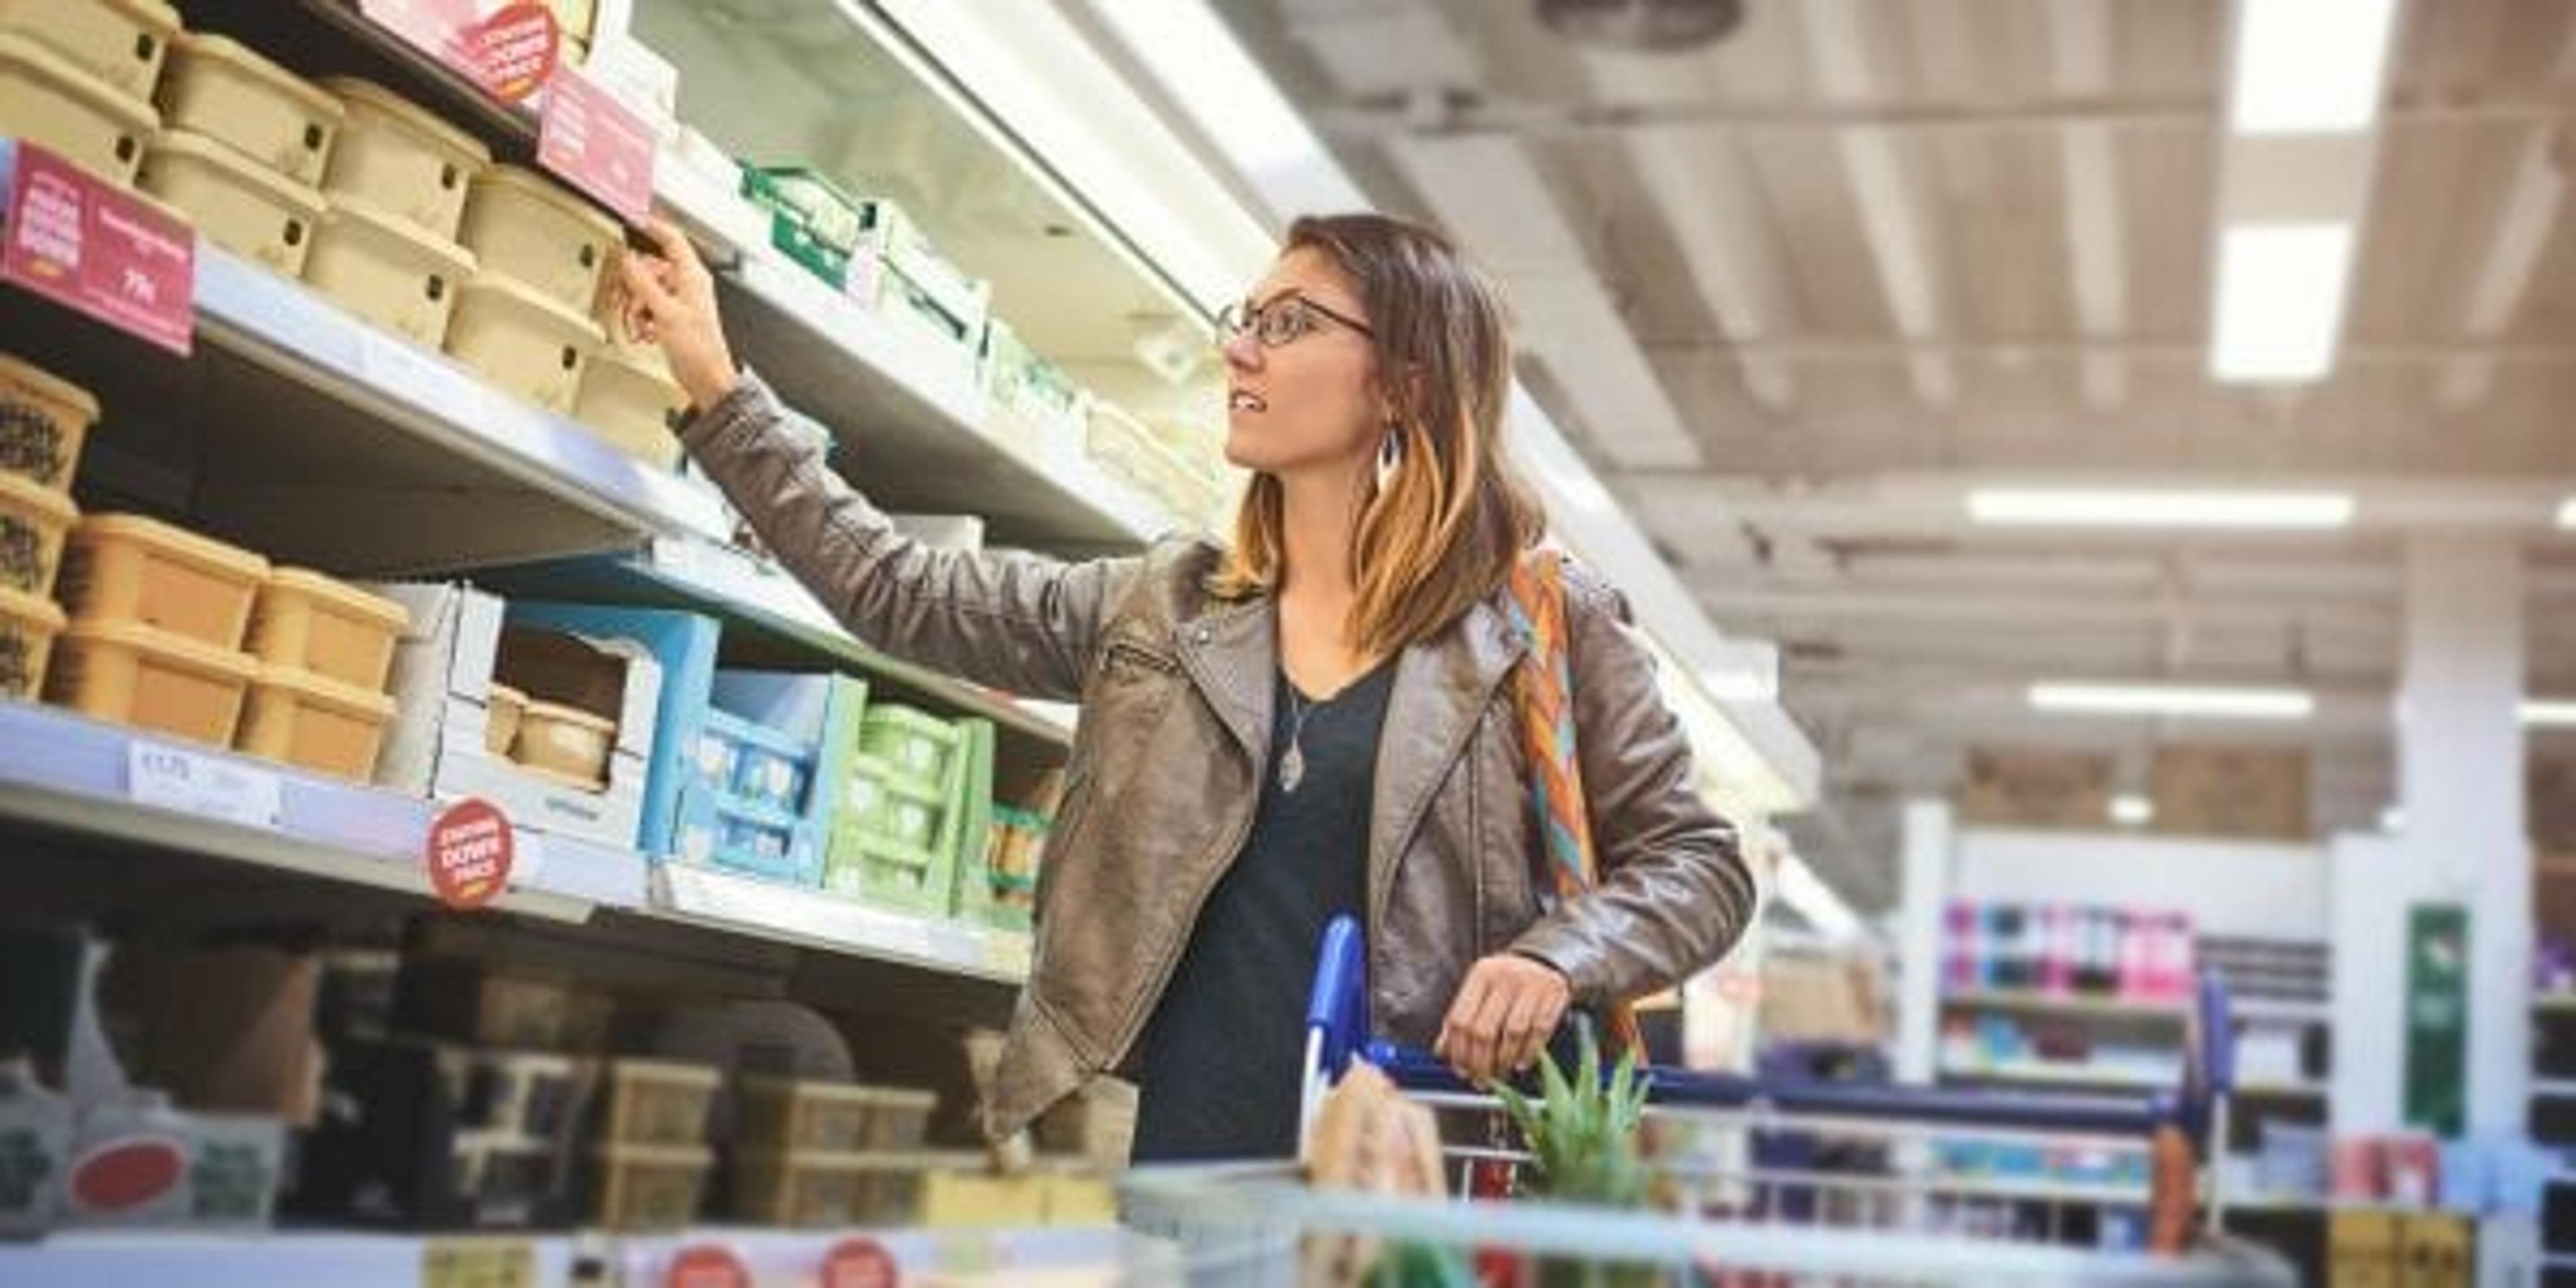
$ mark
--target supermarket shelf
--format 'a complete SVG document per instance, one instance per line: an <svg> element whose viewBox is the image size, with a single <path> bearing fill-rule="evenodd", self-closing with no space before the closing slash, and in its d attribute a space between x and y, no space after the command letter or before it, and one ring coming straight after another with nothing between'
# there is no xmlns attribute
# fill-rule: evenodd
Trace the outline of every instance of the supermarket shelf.
<svg viewBox="0 0 2576 1288"><path fill-rule="evenodd" d="M2322 1099L2331 1095L2331 1089L2326 1083L2310 1081L2272 1082L2266 1081L2240 1081L2234 1092L2240 1098L2287 1099Z"/></svg>
<svg viewBox="0 0 2576 1288"><path fill-rule="evenodd" d="M2571 1098L2576 1098L2576 1080L2562 1079L2534 1078L2530 1085L2532 1095Z"/></svg>
<svg viewBox="0 0 2576 1288"><path fill-rule="evenodd" d="M2576 1014L2576 994L2559 994L2534 997L2532 1004L2535 1013L2548 1014Z"/></svg>
<svg viewBox="0 0 2576 1288"><path fill-rule="evenodd" d="M726 303L728 325L740 355L793 407L829 426L844 439L843 452L876 501L892 510L982 514L997 542L1071 554L1129 550L1175 526L1153 503L1107 474L1074 443L1053 451L1005 432L974 380L974 367L934 341L921 339L847 298L784 256L765 249L745 256L724 278L733 286Z"/></svg>
<svg viewBox="0 0 2576 1288"><path fill-rule="evenodd" d="M1032 942L1027 934L991 930L879 908L797 887L687 863L665 862L654 865L655 903L659 917L755 938L928 969L1015 987L1027 978Z"/></svg>
<svg viewBox="0 0 2576 1288"><path fill-rule="evenodd" d="M2021 1179L1961 1176L1941 1176L1931 1182L1930 1195L1946 1199L1990 1199L2071 1204L2143 1205L2147 1199L2146 1186L2060 1180L2044 1177Z"/></svg>
<svg viewBox="0 0 2576 1288"><path fill-rule="evenodd" d="M2128 1021L2151 1020L2180 1024L2190 1013L2183 1004L2171 1002L2145 1002L2116 998L2050 994L2032 991L1992 990L1950 993L1942 999L1946 1009L2005 1011L2070 1018L2091 1018Z"/></svg>
<svg viewBox="0 0 2576 1288"><path fill-rule="evenodd" d="M2240 1212L2269 1213L2282 1212L2307 1212L2322 1213L2332 1210L2334 1206L2325 1196L2313 1194L2284 1194L2228 1195L2224 1202L2229 1213Z"/></svg>
<svg viewBox="0 0 2576 1288"><path fill-rule="evenodd" d="M553 597L607 597L623 602L715 613L854 667L861 672L900 683L965 714L989 718L1002 727L1059 749L1071 743L1073 729L1050 705L1043 708L934 670L907 663L871 648L850 634L801 583L775 566L729 546L683 539L653 541L640 555L582 559L511 570L494 583Z"/></svg>
<svg viewBox="0 0 2576 1288"><path fill-rule="evenodd" d="M2230 997L2230 1012L2238 1020L2264 1020L2326 1023L2332 1020L2332 1005L2326 1001L2297 1001L2261 998Z"/></svg>
<svg viewBox="0 0 2576 1288"><path fill-rule="evenodd" d="M2072 1064L2056 1065L2037 1062L2019 1062L1978 1065L1943 1064L1940 1069L1941 1077L1960 1081L2006 1083L2073 1088L2151 1091L2170 1090L2179 1082L2179 1070L2164 1076L2138 1071L2094 1068Z"/></svg>
<svg viewBox="0 0 2576 1288"><path fill-rule="evenodd" d="M1129 1246L1113 1229L1070 1227L1044 1230L964 1230L940 1232L826 1233L713 1229L647 1237L592 1234L445 1236L296 1231L210 1232L175 1231L71 1232L28 1244L0 1245L0 1283L120 1288L346 1288L350 1285L429 1288L464 1282L521 1284L528 1288L571 1288L578 1265L587 1260L622 1270L620 1282L662 1284L669 1263L683 1249L712 1244L731 1251L760 1282L815 1282L825 1255L851 1237L868 1237L894 1261L906 1279L944 1274L1113 1270ZM521 1250L533 1278L430 1279L423 1271L430 1254L450 1249Z"/></svg>
<svg viewBox="0 0 2576 1288"><path fill-rule="evenodd" d="M206 855L293 873L431 897L420 856L434 812L432 804L408 795L306 775L284 767L153 737L48 708L0 701L0 818L92 838ZM585 922L597 905L640 907L648 896L643 860L634 853L562 838L524 833L512 890L497 903L501 909L566 921ZM135 803L131 766L136 751L171 747L237 771L259 786L275 785L274 827L221 821L199 814Z"/></svg>

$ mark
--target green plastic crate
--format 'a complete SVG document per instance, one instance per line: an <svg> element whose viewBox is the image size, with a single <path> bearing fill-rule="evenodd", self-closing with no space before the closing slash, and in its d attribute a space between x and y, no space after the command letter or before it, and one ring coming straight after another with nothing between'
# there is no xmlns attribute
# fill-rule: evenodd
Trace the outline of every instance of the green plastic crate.
<svg viewBox="0 0 2576 1288"><path fill-rule="evenodd" d="M836 806L835 823L846 821L867 832L909 846L927 847L936 845L953 804L946 794L926 789L876 757L862 754L853 760Z"/></svg>
<svg viewBox="0 0 2576 1288"><path fill-rule="evenodd" d="M911 708L888 703L871 707L863 716L860 743L862 753L883 763L889 771L925 791L947 794L954 792L953 776L960 766L966 739L959 725Z"/></svg>
<svg viewBox="0 0 2576 1288"><path fill-rule="evenodd" d="M824 888L874 905L935 916L946 915L954 879L954 858L927 847L908 846L865 830L853 821L836 827L826 856Z"/></svg>

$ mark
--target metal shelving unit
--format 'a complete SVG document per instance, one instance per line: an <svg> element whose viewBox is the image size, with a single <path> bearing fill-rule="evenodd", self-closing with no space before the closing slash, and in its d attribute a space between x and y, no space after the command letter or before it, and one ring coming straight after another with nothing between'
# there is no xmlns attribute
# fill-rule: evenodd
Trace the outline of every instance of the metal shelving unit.
<svg viewBox="0 0 2576 1288"><path fill-rule="evenodd" d="M1989 990L1952 993L1941 998L1944 1009L2009 1012L2062 1018L2166 1022L2181 1025L2189 1014L2187 1007L2180 1002L2150 1002L2119 998L2056 994L2021 990Z"/></svg>
<svg viewBox="0 0 2576 1288"><path fill-rule="evenodd" d="M1980 1064L1945 1063L1940 1069L1941 1078L1969 1082L2000 1083L2080 1089L2152 1091L2170 1089L2178 1081L2179 1071L2164 1075L2134 1070L2093 1068L2079 1065L2055 1065L2039 1062L2027 1061Z"/></svg>

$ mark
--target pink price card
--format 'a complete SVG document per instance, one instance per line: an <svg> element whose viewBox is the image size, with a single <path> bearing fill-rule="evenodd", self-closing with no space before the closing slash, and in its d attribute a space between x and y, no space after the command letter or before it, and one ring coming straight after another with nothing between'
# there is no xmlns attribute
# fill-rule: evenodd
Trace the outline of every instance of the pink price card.
<svg viewBox="0 0 2576 1288"><path fill-rule="evenodd" d="M21 142L15 145L6 221L6 247L0 251L0 277L180 355L190 353L193 335L196 238L190 225L44 149Z"/></svg>

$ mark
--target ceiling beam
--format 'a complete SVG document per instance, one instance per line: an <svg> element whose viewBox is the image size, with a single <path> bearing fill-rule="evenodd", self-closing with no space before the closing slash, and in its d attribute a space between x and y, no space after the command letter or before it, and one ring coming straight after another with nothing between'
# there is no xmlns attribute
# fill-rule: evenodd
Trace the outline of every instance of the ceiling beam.
<svg viewBox="0 0 2576 1288"><path fill-rule="evenodd" d="M1936 272L1937 241L1930 206L1917 196L1905 173L1895 134L1872 124L1839 130L1836 144L1897 334L1913 342L1938 338L1946 328ZM1869 41L1861 0L1811 0L1799 10L1807 37L1809 57L1823 98L1835 103L1868 103L1880 97L1876 74L1869 64ZM1906 359L1915 394L1926 404L1947 409L1958 400L1958 377L1952 362L1937 353L1917 352Z"/></svg>
<svg viewBox="0 0 2576 1288"><path fill-rule="evenodd" d="M2130 331L2124 212L2112 126L2098 121L2071 122L2058 136L2065 190L2064 229L2078 326L2088 342L2117 339ZM2109 0L2059 0L2046 8L2053 86L2060 96L2088 101L2106 98L2111 91L2112 42ZM2087 403L2099 411L2114 410L2126 400L2127 366L2116 353L2088 350L2082 357L2081 384Z"/></svg>
<svg viewBox="0 0 2576 1288"><path fill-rule="evenodd" d="M1679 247L1698 292L1735 352L1748 391L1763 408L1783 413L1793 404L1795 384L1789 362L1780 356L1741 348L1787 329L1792 322L1791 297L1780 267L1785 257L1770 234L1757 179L1735 140L1723 130L1693 129L1639 134L1627 143L1630 157Z"/></svg>
<svg viewBox="0 0 2576 1288"><path fill-rule="evenodd" d="M2488 237L2485 254L2468 293L2462 326L2469 338L2490 343L2504 334L2520 311L2563 205L2567 185L2554 153L2555 129L2533 128L2527 132L2505 200ZM2483 403L2491 393L2497 370L2497 360L2484 353L2453 358L2443 365L2438 400L2446 411L2463 411Z"/></svg>

